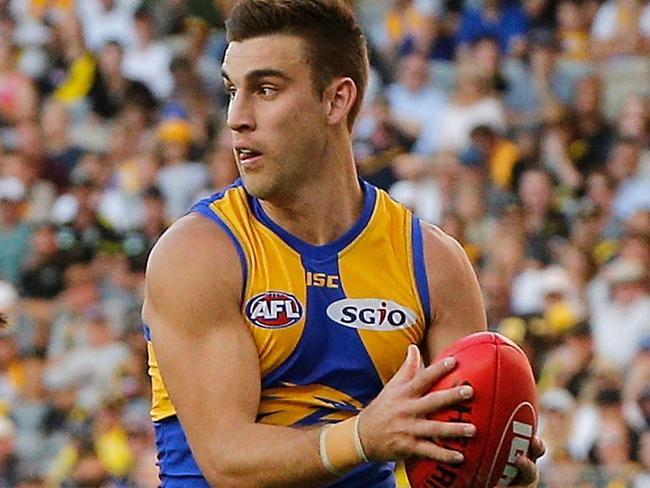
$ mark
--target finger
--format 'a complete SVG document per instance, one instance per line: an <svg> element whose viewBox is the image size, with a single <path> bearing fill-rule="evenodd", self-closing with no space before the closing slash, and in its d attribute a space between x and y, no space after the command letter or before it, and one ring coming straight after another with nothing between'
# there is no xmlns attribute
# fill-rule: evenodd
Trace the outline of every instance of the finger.
<svg viewBox="0 0 650 488"><path fill-rule="evenodd" d="M463 461L464 457L460 452L444 448L429 440L419 439L414 446L414 455L421 458L430 459L446 463L457 464Z"/></svg>
<svg viewBox="0 0 650 488"><path fill-rule="evenodd" d="M462 385L462 386L431 392L414 401L413 408L414 413L419 414L427 415L446 407L472 398L474 391L472 387L468 385Z"/></svg>
<svg viewBox="0 0 650 488"><path fill-rule="evenodd" d="M411 382L410 389L411 393L417 396L420 396L429 391L434 383L447 374L456 366L456 359L452 357L449 357L444 359L419 370L413 378Z"/></svg>
<svg viewBox="0 0 650 488"><path fill-rule="evenodd" d="M532 440L530 448L530 459L534 461L538 459L544 455L546 451L546 447L543 442L541 438L535 436Z"/></svg>
<svg viewBox="0 0 650 488"><path fill-rule="evenodd" d="M402 365L396 373L393 378L394 381L405 382L411 381L416 375L422 364L419 348L416 345L412 344L408 346L406 357Z"/></svg>
<svg viewBox="0 0 650 488"><path fill-rule="evenodd" d="M435 440L449 438L461 438L472 437L476 434L477 430L474 424L454 422L442 422L438 421L421 419L414 423L412 432L415 437L428 438Z"/></svg>
<svg viewBox="0 0 650 488"><path fill-rule="evenodd" d="M538 482L538 469L534 462L524 455L521 455L516 458L515 464L519 472L515 480L515 486L523 486L525 487Z"/></svg>

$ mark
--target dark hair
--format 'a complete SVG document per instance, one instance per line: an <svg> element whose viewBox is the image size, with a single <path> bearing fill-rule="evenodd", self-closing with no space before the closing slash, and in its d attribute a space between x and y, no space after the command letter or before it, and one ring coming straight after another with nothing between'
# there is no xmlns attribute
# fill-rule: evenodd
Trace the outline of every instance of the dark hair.
<svg viewBox="0 0 650 488"><path fill-rule="evenodd" d="M620 405L621 401L621 393L620 389L614 387L606 386L598 391L596 395L595 401L597 405L602 406L615 406Z"/></svg>
<svg viewBox="0 0 650 488"><path fill-rule="evenodd" d="M103 48L101 49L104 49L108 47L115 47L119 49L123 54L124 50L124 46L119 40L115 39L109 39L109 40L105 42Z"/></svg>
<svg viewBox="0 0 650 488"><path fill-rule="evenodd" d="M341 0L239 0L226 21L227 37L228 42L237 42L261 36L280 33L297 36L305 40L307 47L307 55L312 68L312 79L317 94L320 98L328 84L336 77L351 77L357 88L357 98L348 117L348 126L350 130L360 110L368 79L368 56L365 36L350 7Z"/></svg>
<svg viewBox="0 0 650 488"><path fill-rule="evenodd" d="M492 138L496 135L496 131L491 126L483 124L475 126L471 129L470 134L471 138L478 137Z"/></svg>
<svg viewBox="0 0 650 488"><path fill-rule="evenodd" d="M499 39L496 35L489 33L485 32L487 33L482 33L470 43L472 44L470 45L475 46L479 44L479 43L486 42L494 44L499 45Z"/></svg>

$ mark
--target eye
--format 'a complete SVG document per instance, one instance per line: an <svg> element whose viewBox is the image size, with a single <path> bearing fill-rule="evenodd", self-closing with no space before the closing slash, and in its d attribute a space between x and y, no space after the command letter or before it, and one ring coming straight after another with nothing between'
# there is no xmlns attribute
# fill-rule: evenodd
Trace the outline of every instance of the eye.
<svg viewBox="0 0 650 488"><path fill-rule="evenodd" d="M230 100L232 100L234 97L236 93L236 88L232 86L226 86L226 92Z"/></svg>
<svg viewBox="0 0 650 488"><path fill-rule="evenodd" d="M274 95L277 91L274 87L270 86L261 86L259 89L259 93L263 96L268 97Z"/></svg>

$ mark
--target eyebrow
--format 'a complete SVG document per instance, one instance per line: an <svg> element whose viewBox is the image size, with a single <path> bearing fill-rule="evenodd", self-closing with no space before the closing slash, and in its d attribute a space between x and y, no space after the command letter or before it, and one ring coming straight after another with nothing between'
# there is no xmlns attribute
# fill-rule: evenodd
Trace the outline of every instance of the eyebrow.
<svg viewBox="0 0 650 488"><path fill-rule="evenodd" d="M248 82L253 82L263 78L274 77L287 81L292 79L284 72L280 70L272 68L261 68L263 69L258 69L248 72L245 77ZM221 76L226 80L230 82L231 80L226 71L222 66L221 71Z"/></svg>

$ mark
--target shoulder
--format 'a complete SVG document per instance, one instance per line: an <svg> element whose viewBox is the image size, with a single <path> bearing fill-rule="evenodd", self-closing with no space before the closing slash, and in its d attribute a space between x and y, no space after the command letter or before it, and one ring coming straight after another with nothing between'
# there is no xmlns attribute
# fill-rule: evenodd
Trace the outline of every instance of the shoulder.
<svg viewBox="0 0 650 488"><path fill-rule="evenodd" d="M423 223L422 225L426 271L431 309L431 319L426 338L428 358L433 358L445 347L461 337L486 328L486 320L482 296L476 275L462 246L453 238L437 227L432 225Z"/></svg>
<svg viewBox="0 0 650 488"><path fill-rule="evenodd" d="M438 226L421 221L420 224L422 230L424 253L428 269L433 268L438 273L443 270L448 270L450 271L459 266L464 268L468 260L464 250L458 241L438 227Z"/></svg>
<svg viewBox="0 0 650 488"><path fill-rule="evenodd" d="M464 249L458 241L438 227L427 223L421 223L423 238L423 247L427 278L432 308L432 318L436 316L440 308L445 306L449 299L458 296L462 296L466 299L470 299L472 295L480 294L477 277L470 261Z"/></svg>
<svg viewBox="0 0 650 488"><path fill-rule="evenodd" d="M223 229L205 217L195 213L191 213L176 221L161 237L152 250L147 264L146 277L147 299L155 305L167 306L167 300L179 301L174 298L183 298L188 303L218 295L224 298L228 296L239 297L242 285L242 271L239 257L232 241Z"/></svg>

